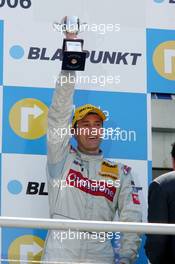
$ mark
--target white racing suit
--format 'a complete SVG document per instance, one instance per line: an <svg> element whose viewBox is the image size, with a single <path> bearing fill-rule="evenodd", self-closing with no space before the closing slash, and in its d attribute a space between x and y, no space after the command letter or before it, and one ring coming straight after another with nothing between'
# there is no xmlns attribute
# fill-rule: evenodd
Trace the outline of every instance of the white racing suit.
<svg viewBox="0 0 175 264"><path fill-rule="evenodd" d="M133 180L130 172L130 168L121 164L104 160L102 153L98 155L86 155L77 150L73 150L69 145L70 133L64 133L64 136L59 133L61 128L68 128L73 108L73 96L75 84L73 80L62 85L57 81L56 88L53 98L52 104L49 110L48 119L48 155L47 166L48 188L50 211L51 218L58 219L113 221L116 211L118 211L119 221L137 222L141 222L141 214L139 200L133 194ZM101 234L96 234L95 240L92 233L87 233L86 238L78 236L79 232L71 230L67 231L62 231L67 239L61 240L60 236L61 230L52 230L48 232L45 244L42 260L52 263L106 263L110 264L114 263L114 254L110 239L108 239L107 234L103 232L103 243ZM121 240L120 255L121 261L127 264L134 263L140 242L139 234L134 233L124 233ZM76 77L74 72L65 72L61 73L62 78L67 75ZM67 187L60 186L62 184L67 185ZM108 184L109 180L113 184Z"/></svg>

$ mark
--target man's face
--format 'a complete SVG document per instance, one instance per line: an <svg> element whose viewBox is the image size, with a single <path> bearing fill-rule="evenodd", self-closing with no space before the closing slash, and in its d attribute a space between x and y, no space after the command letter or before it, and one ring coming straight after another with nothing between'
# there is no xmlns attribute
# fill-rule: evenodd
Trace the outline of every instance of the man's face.
<svg viewBox="0 0 175 264"><path fill-rule="evenodd" d="M103 124L102 119L96 114L90 113L87 115L82 119L77 122L77 130L76 128L77 133L76 137L78 145L78 149L83 152L89 154L95 154L99 153L99 147L101 140L100 136L101 130Z"/></svg>

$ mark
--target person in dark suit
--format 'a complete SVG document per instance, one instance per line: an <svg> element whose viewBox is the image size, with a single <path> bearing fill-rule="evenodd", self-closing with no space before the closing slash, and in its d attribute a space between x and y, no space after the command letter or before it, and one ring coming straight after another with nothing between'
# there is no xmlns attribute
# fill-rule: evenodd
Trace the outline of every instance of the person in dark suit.
<svg viewBox="0 0 175 264"><path fill-rule="evenodd" d="M149 187L148 200L148 222L155 223L168 223L172 224L175 223L175 142L172 146L172 151L171 151L173 170L172 172L169 172L158 177L151 183ZM145 247L145 251L148 258L151 264L171 264L175 263L175 235L147 235Z"/></svg>

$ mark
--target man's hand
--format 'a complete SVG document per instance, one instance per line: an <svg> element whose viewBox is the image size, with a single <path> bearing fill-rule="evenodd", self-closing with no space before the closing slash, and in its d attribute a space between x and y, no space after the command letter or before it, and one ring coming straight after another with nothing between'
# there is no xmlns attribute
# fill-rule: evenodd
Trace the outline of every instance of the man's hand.
<svg viewBox="0 0 175 264"><path fill-rule="evenodd" d="M76 39L77 38L77 34L75 33L66 32L66 39Z"/></svg>

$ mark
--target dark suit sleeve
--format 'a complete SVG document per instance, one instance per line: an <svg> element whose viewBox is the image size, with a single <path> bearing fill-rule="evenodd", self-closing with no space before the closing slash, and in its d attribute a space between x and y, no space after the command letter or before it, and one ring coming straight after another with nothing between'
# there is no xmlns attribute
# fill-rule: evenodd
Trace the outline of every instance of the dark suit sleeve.
<svg viewBox="0 0 175 264"><path fill-rule="evenodd" d="M148 201L148 222L153 223L168 223L168 207L166 193L164 188L157 182L152 182L149 188ZM150 261L150 262L154 264L161 263L164 258L166 258L166 252L168 241L168 236L166 235L147 235L146 243L145 246L145 250L146 254Z"/></svg>

